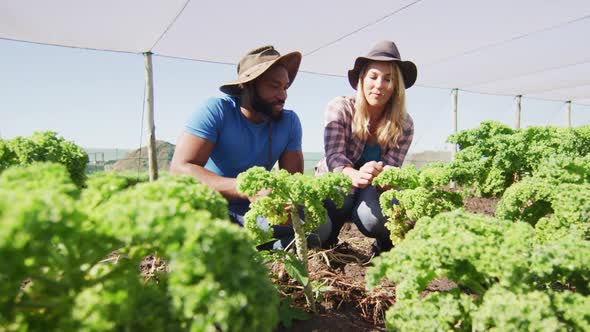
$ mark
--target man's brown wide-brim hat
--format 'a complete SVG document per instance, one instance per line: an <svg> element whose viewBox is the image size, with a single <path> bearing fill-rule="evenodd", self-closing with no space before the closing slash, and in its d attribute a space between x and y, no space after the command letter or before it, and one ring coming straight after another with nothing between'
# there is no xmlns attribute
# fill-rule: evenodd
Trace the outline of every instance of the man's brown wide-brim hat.
<svg viewBox="0 0 590 332"><path fill-rule="evenodd" d="M395 62L399 67L403 77L404 83L406 89L410 87L415 83L417 76L417 67L412 61L403 61L397 47L393 41L381 41L374 46L368 53L366 56L361 56L356 59L353 69L349 70L348 75L349 82L354 89L357 89L357 86L360 72L367 62L372 61L378 61Z"/></svg>
<svg viewBox="0 0 590 332"><path fill-rule="evenodd" d="M240 61L237 68L238 78L235 80L225 84L220 87L221 91L229 95L240 95L242 90L240 84L251 82L268 70L272 66L277 63L284 65L287 69L291 85L297 74L301 61L303 55L299 52L292 52L281 56L279 52L274 49L274 47L269 45L254 49L247 53Z"/></svg>

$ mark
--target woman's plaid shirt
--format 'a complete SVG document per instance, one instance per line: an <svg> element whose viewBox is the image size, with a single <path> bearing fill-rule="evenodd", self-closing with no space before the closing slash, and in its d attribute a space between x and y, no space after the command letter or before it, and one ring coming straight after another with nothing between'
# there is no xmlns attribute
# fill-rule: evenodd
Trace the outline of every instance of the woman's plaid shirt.
<svg viewBox="0 0 590 332"><path fill-rule="evenodd" d="M327 172L334 171L339 171L346 166L353 166L360 158L366 142L361 140L352 133L352 121L355 110L355 97L352 96L348 97L337 97L328 104L325 115L324 147L325 157L320 161L316 167L316 175L320 175ZM399 167L402 165L413 138L413 121L409 114L405 122L402 135L399 139L396 147L389 149L382 149L382 160L384 164Z"/></svg>

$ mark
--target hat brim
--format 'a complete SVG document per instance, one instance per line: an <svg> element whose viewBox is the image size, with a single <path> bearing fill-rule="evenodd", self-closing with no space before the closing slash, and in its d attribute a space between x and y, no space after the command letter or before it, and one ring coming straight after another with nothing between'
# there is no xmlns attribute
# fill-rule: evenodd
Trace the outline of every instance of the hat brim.
<svg viewBox="0 0 590 332"><path fill-rule="evenodd" d="M266 72L269 68L278 63L283 64L287 68L290 84L292 84L298 72L302 57L301 52L292 52L281 56L271 61L265 62L257 66L255 70L247 75L222 85L218 88L224 93L231 95L240 95L242 91L240 84L251 82Z"/></svg>
<svg viewBox="0 0 590 332"><path fill-rule="evenodd" d="M410 88L416 82L417 76L417 69L416 65L412 62L385 56L379 56L369 57L361 56L361 57L356 58L354 68L348 71L348 78L350 84L356 91L360 72L363 67L367 62L371 61L394 62L397 64L401 71L404 83L406 89Z"/></svg>

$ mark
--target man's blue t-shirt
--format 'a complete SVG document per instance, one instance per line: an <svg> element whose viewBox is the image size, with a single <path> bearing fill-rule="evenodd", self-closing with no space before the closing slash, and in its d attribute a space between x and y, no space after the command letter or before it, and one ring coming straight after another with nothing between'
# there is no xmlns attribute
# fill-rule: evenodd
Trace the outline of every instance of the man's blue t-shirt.
<svg viewBox="0 0 590 332"><path fill-rule="evenodd" d="M235 178L240 173L254 166L271 167L275 164L284 151L301 151L302 133L301 123L297 115L292 111L284 109L282 118L278 121L266 122L255 124L246 119L241 111L238 97L227 96L222 98L211 98L190 117L185 128L186 132L210 141L215 144L205 168L221 176ZM272 127L272 157L269 164L269 131Z"/></svg>

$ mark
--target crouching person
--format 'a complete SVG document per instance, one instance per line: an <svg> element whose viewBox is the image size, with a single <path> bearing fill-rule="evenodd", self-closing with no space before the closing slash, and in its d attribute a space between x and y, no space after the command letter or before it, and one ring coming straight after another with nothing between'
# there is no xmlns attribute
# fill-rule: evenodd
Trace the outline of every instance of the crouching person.
<svg viewBox="0 0 590 332"><path fill-rule="evenodd" d="M263 46L248 52L240 61L237 68L238 75L237 79L221 86L220 90L227 96L219 98L211 98L190 117L177 143L170 169L171 173L191 175L222 194L228 201L228 214L231 221L243 226L245 213L249 210L250 203L266 193L261 191L256 197L248 197L238 192L236 186L236 176L254 166L263 166L269 171L278 160L280 168L292 173L303 172L302 131L300 120L295 112L283 108L287 97L287 90L294 80L298 71L302 56L300 52L292 52L281 56L272 46ZM263 249L284 249L294 238L291 225L284 226L272 226L275 241L259 247ZM327 231L320 232L325 239L329 236L331 225L326 225ZM259 225L268 229L268 222L260 216Z"/></svg>
<svg viewBox="0 0 590 332"><path fill-rule="evenodd" d="M391 41L383 41L376 44L366 56L360 56L355 59L354 66L348 73L349 84L357 91L354 95L336 98L329 103L325 113L325 123L324 142L325 158L321 160L316 169L316 176L328 172L341 172L352 179L353 191L346 196L343 207L337 208L331 200L325 203L333 228L327 245L332 245L338 242L338 235L345 222L352 221L365 236L376 239L372 248L376 254L392 249L392 245L379 202L379 198L383 189L373 185L371 181L383 171L389 168L401 166L413 139L413 120L406 110L405 97L405 90L415 83L417 75L417 68L413 62L402 60L396 45Z"/></svg>

